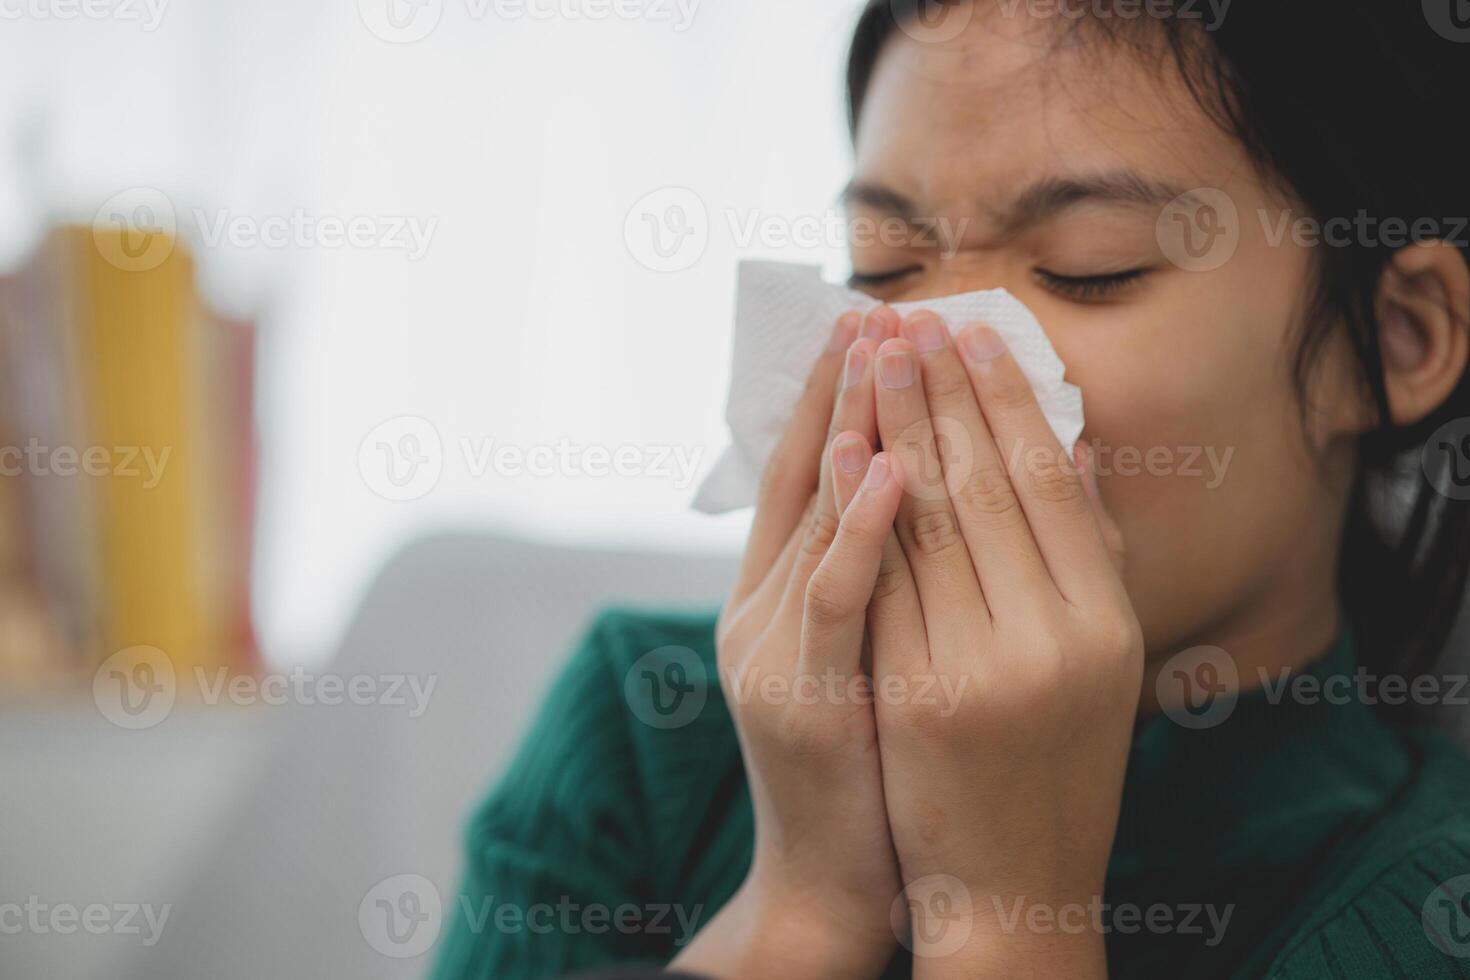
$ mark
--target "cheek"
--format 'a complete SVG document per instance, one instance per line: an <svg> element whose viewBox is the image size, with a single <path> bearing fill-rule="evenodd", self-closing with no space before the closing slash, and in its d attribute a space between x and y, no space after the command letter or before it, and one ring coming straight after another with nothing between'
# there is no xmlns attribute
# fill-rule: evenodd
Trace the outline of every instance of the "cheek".
<svg viewBox="0 0 1470 980"><path fill-rule="evenodd" d="M1094 313L1058 331L1056 340L1071 377L1082 387L1087 424L1084 436L1096 453L1102 497L1124 533L1128 549L1127 584L1152 650L1163 648L1212 619L1250 587L1300 519L1301 495L1312 481L1302 478L1307 463L1285 349L1289 308L1267 309L1200 292L1205 278L1183 284L1171 300Z"/></svg>

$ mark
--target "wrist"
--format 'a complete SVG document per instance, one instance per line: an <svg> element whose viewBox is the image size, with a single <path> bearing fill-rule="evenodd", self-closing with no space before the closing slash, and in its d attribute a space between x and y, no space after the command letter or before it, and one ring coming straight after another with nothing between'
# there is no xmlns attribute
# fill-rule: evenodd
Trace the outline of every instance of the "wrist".
<svg viewBox="0 0 1470 980"><path fill-rule="evenodd" d="M771 887L748 878L743 886L671 964L714 977L742 978L747 976L778 975L787 980L878 977L890 959L898 941L884 918L881 931L865 921L856 921L819 897Z"/></svg>
<svg viewBox="0 0 1470 980"><path fill-rule="evenodd" d="M1065 977L1069 980L1106 980L1108 975L1105 945L1102 936L1097 934L1025 936L976 932L960 948L941 956L915 956L914 980L1021 980Z"/></svg>
<svg viewBox="0 0 1470 980"><path fill-rule="evenodd" d="M978 895L958 885L956 878L930 889L932 894L910 895L911 937L908 946L915 952L915 980L945 980L949 978L1013 978L1066 976L1072 980L1105 980L1107 971L1102 897L1073 900L1032 900L1023 895Z"/></svg>

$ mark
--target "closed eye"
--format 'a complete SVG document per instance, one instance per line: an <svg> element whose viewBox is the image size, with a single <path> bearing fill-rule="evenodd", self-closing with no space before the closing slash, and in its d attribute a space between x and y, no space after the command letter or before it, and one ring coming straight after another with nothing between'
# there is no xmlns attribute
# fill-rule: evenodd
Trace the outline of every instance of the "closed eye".
<svg viewBox="0 0 1470 980"><path fill-rule="evenodd" d="M848 279L848 286L855 289L874 288L895 282L920 270L920 266L912 266L892 271L879 273L862 273L854 271Z"/></svg>
<svg viewBox="0 0 1470 980"><path fill-rule="evenodd" d="M1147 273L1148 269L1136 269L1115 273L1085 276L1064 276L1042 269L1036 269L1036 275L1044 287L1053 292L1064 297L1084 301L1105 298L1114 294L1137 282Z"/></svg>

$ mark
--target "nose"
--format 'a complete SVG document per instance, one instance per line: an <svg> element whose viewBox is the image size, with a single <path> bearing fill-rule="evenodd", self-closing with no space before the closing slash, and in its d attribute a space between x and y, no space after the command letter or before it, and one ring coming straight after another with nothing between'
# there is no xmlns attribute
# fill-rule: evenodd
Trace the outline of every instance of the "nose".
<svg viewBox="0 0 1470 980"><path fill-rule="evenodd" d="M924 265L922 272L912 277L902 298L906 301L919 301L987 289L1004 288L1016 293L1019 274L1015 263L1007 262L997 253L982 255L963 253L952 255L938 256Z"/></svg>

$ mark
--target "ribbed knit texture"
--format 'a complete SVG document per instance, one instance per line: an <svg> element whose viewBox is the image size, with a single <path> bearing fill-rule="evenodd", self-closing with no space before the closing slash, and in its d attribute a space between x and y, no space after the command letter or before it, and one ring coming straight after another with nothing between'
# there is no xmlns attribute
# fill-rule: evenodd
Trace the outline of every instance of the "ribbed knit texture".
<svg viewBox="0 0 1470 980"><path fill-rule="evenodd" d="M1470 925L1470 912L1448 918L1452 956L1432 943L1422 912L1444 883L1470 872L1470 760L1436 733L1387 726L1364 704L1303 703L1255 692L1240 698L1228 720L1213 728L1190 731L1161 716L1141 725L1131 754L1105 899L1113 907L1167 906L1178 925L1198 907L1187 928L1116 930L1108 934L1109 975L1115 978L1470 978L1470 940L1454 942ZM447 901L435 977L444 980L540 978L611 963L668 961L690 922L697 931L737 889L750 862L754 824L738 746L717 682L712 615L655 615L613 610L602 615L561 675L514 762L467 829L467 864L460 895ZM644 720L661 716L640 657L672 646L664 661L702 664L704 706L684 725L662 729ZM1355 669L1347 634L1309 673L1323 679ZM884 977L908 977L911 965L901 949ZM697 668L683 676L698 686Z"/></svg>

